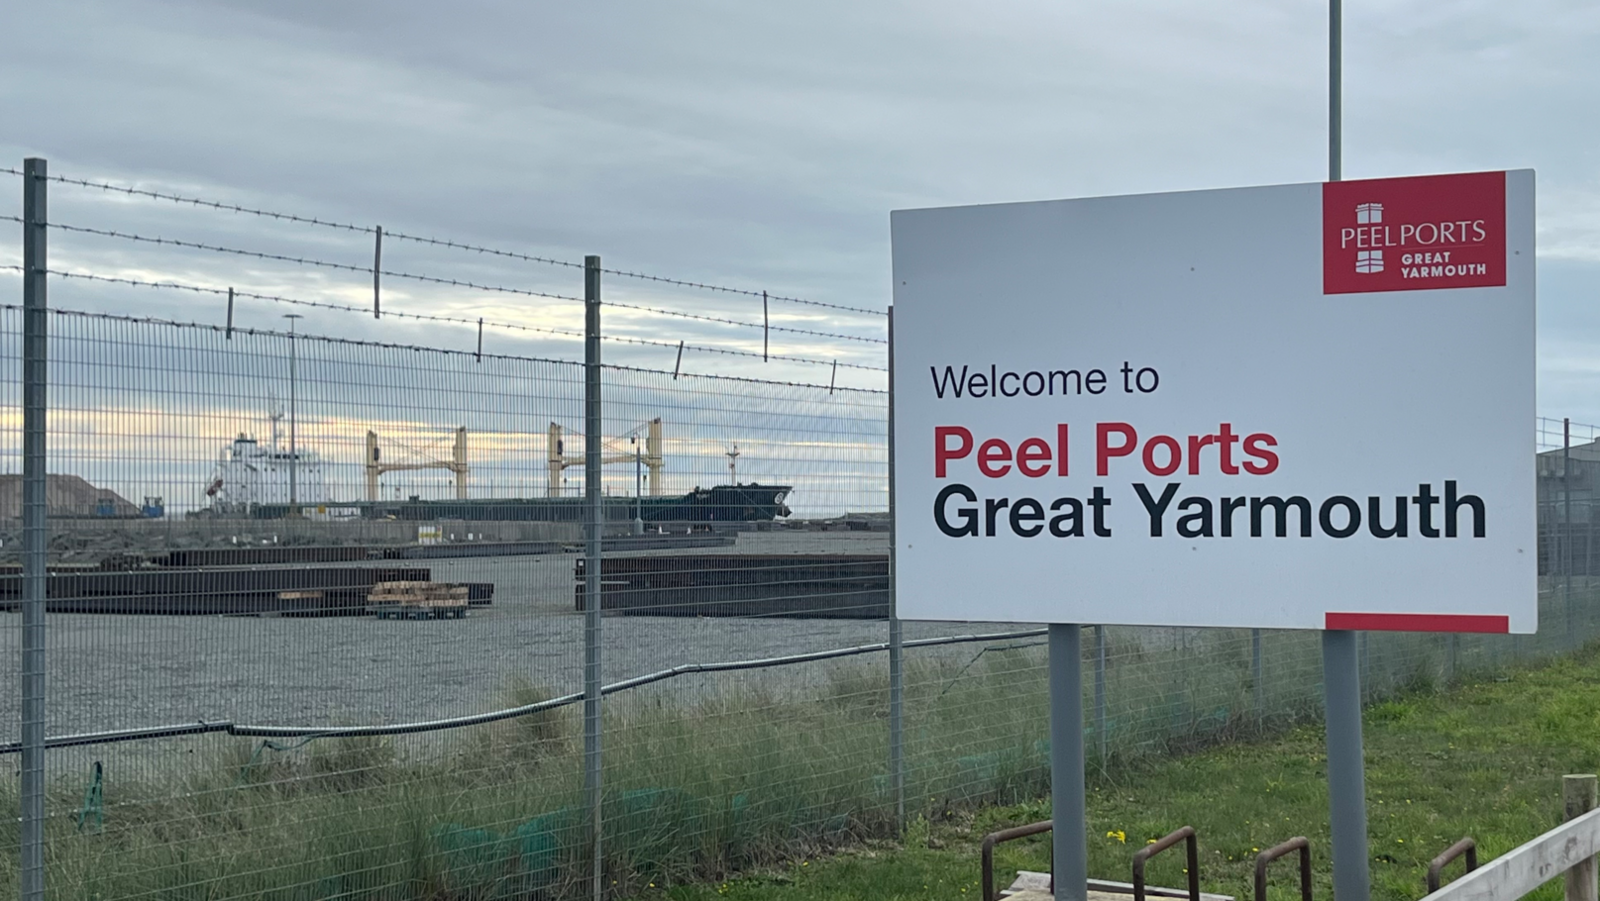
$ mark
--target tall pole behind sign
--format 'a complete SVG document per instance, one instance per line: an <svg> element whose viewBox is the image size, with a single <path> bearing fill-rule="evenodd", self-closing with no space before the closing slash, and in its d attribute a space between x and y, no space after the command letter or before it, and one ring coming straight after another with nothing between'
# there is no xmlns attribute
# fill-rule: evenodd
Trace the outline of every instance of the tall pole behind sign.
<svg viewBox="0 0 1600 901"><path fill-rule="evenodd" d="M1339 901L1369 901L1370 883L1362 732L1360 670L1355 631L1331 630L1323 632L1326 744L1328 765L1334 892ZM1342 19L1341 0L1329 0L1329 182L1342 179Z"/></svg>
<svg viewBox="0 0 1600 901"><path fill-rule="evenodd" d="M47 558L46 392L47 308L46 281L47 257L47 165L44 159L31 158L24 160L23 205L24 330L22 372L23 402L23 541L22 650L21 871L20 894L23 901L41 901L44 897L45 646Z"/></svg>
<svg viewBox="0 0 1600 901"><path fill-rule="evenodd" d="M1330 0L1329 43L1329 181L1342 181L1342 15L1341 0Z"/></svg>

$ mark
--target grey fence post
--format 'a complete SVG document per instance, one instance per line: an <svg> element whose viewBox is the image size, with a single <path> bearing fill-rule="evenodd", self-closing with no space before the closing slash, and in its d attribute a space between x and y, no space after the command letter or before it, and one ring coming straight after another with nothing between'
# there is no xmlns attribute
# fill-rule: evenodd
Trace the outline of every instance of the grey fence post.
<svg viewBox="0 0 1600 901"><path fill-rule="evenodd" d="M1106 701L1106 663L1107 651L1105 625L1096 625L1095 630L1096 654L1094 676L1095 725L1099 748L1099 759L1102 772L1105 768L1108 754L1107 714Z"/></svg>
<svg viewBox="0 0 1600 901"><path fill-rule="evenodd" d="M47 164L44 159L30 158L24 161L23 190L24 323L22 377L23 397L23 576L22 627L21 898L25 901L42 901L44 896L45 736L45 648L48 516L46 482L47 294Z"/></svg>
<svg viewBox="0 0 1600 901"><path fill-rule="evenodd" d="M889 656L889 746L891 789L894 797L896 832L901 832L906 822L903 705L903 630L898 616L897 599L896 543L897 539L895 477L894 322L892 304L888 309L889 367L888 427L887 443L888 460L890 535L889 567L890 579Z"/></svg>
<svg viewBox="0 0 1600 901"><path fill-rule="evenodd" d="M601 460L602 434L600 319L601 257L591 254L585 257L585 492L586 498L584 711L585 733L584 779L592 845L592 891L595 901L600 901L603 892L602 809L602 669L601 646L602 607L601 586L603 512Z"/></svg>
<svg viewBox="0 0 1600 901"><path fill-rule="evenodd" d="M1563 510L1560 546L1562 550L1563 594L1563 601L1565 620L1565 636L1570 646L1574 635L1574 615L1571 592L1573 554L1572 549L1572 514L1570 476L1570 418L1563 418L1563 459L1562 476Z"/></svg>
<svg viewBox="0 0 1600 901"><path fill-rule="evenodd" d="M1251 633L1251 665L1254 717L1258 726L1264 721L1265 708L1262 651L1262 636L1260 628L1252 628Z"/></svg>
<svg viewBox="0 0 1600 901"><path fill-rule="evenodd" d="M1366 702L1373 690L1370 668L1370 642L1369 633L1363 631L1357 633L1358 651L1358 668L1359 682L1362 693L1360 697L1362 703Z"/></svg>

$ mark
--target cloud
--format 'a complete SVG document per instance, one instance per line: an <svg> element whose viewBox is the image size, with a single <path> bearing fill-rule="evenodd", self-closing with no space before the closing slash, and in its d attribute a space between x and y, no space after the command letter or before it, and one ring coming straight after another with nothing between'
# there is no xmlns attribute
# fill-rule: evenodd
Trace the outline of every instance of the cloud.
<svg viewBox="0 0 1600 901"><path fill-rule="evenodd" d="M18 8L11 19L31 36L0 59L0 112L13 127L0 140L0 155L45 154L57 171L571 260L599 252L608 266L876 309L888 302L887 213L891 208L1316 180L1326 173L1326 4L1248 0L1202 5L1152 0L1113 4L810 3L802 7L721 2L554 4L86 0ZM1390 0L1346 10L1345 173L1350 177L1523 166L1539 169L1542 258L1565 267L1540 298L1546 312L1585 302L1600 285L1600 187L1594 154L1600 123L1585 111L1600 56L1600 11L1589 3ZM58 220L370 266L370 237L60 187L51 196ZM61 263L364 307L371 289L364 275L62 234L53 243ZM576 304L387 279L387 308L574 330ZM759 330L609 308L607 330L659 344L606 346L617 362L671 369L677 342L759 353ZM581 272L389 241L384 260L398 270L580 296ZM773 332L773 352L822 360L822 366L688 352L696 371L827 383L831 361L883 366L882 346ZM748 322L760 320L759 299L607 276L611 299ZM74 285L56 291L62 302L216 322L222 304L204 296ZM474 347L477 328L314 312L302 326L333 333ZM882 338L882 318L772 303L773 324ZM578 358L578 341L486 329L486 347ZM276 323L284 309L249 301L236 314L254 327ZM882 374L844 368L839 383L881 388ZM1574 403L1566 392L1543 398L1546 406Z"/></svg>

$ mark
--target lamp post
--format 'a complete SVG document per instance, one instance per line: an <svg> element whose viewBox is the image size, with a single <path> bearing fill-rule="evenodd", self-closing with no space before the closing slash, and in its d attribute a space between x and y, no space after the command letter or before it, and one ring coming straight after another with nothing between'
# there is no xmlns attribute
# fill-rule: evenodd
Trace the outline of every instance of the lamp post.
<svg viewBox="0 0 1600 901"><path fill-rule="evenodd" d="M303 316L291 313L283 316L289 321L290 355L290 397L289 420L290 451L289 470L289 512L291 517L298 517L297 473L298 463L296 425L297 363L295 321Z"/></svg>

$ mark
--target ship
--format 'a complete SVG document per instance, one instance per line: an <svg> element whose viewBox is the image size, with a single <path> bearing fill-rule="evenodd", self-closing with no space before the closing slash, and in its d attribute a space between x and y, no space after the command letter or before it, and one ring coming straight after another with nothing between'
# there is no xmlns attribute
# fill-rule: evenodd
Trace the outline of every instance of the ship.
<svg viewBox="0 0 1600 901"><path fill-rule="evenodd" d="M561 428L552 422L549 437L550 496L535 498L467 498L466 491L468 473L466 428L457 428L449 459L404 463L384 460L375 432L366 433L366 500L341 501L330 497L322 458L315 450L297 446L293 450L282 447L282 411L271 412L270 440L265 443L244 432L223 448L205 492L209 504L198 515L210 517L260 519L304 518L421 521L534 521L580 523L587 519L587 499L568 493L563 483L563 470L581 464L582 456L565 454ZM794 490L792 485L737 482L693 490L681 495L661 494L660 486L664 469L660 418L636 428L645 442L635 455L605 455L604 463L632 462L649 473L649 493L642 496L606 495L602 500L603 519L609 522L639 521L652 524L675 522L761 522L792 515L786 501ZM453 473L456 497L447 499L381 499L377 479L387 471L440 468Z"/></svg>
<svg viewBox="0 0 1600 901"><path fill-rule="evenodd" d="M292 503L315 507L326 507L330 499L321 458L317 451L296 447L292 450L282 446L282 409L274 409L270 414L270 440L264 443L248 433L240 432L221 452L205 491L208 514L222 517L257 517L263 509L281 508L287 510Z"/></svg>
<svg viewBox="0 0 1600 901"><path fill-rule="evenodd" d="M756 483L744 483L703 488L697 487L684 495L636 496L607 495L602 498L602 515L606 522L628 522L636 518L647 524L678 522L761 522L792 515L786 503L793 486ZM587 500L582 497L452 499L423 499L414 495L406 500L342 502L336 506L362 519L414 521L461 520L468 521L535 521L581 523L587 519ZM275 519L292 515L289 504L262 504L251 507L250 518Z"/></svg>

